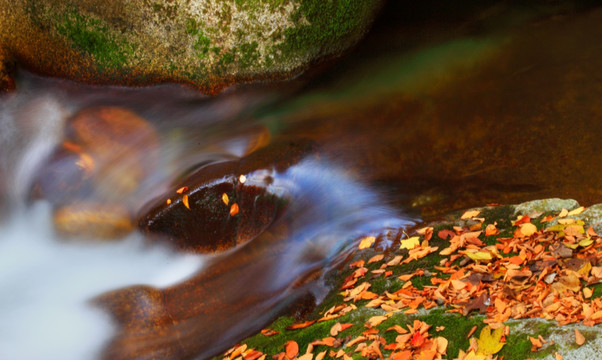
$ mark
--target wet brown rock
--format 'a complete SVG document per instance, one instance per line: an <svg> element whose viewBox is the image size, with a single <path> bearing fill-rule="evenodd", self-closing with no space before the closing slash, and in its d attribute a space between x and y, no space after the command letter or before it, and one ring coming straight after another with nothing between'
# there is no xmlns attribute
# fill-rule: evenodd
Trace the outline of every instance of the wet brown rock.
<svg viewBox="0 0 602 360"><path fill-rule="evenodd" d="M65 236L82 236L94 238L110 239L114 239L122 237L133 231L135 227L127 208L121 205L108 205L96 203L87 203L86 202L63 206L55 209L53 216L55 230Z"/></svg>
<svg viewBox="0 0 602 360"><path fill-rule="evenodd" d="M303 140L293 142L283 142L263 148L240 160L213 164L203 167L175 186L172 191L145 208L139 223L144 232L165 236L177 247L184 250L198 252L212 252L225 250L248 241L264 231L281 213L286 207L288 200L285 195L275 193L270 186L278 174L315 150L314 143ZM227 205L224 200L224 193L228 201ZM232 212L234 206L238 209Z"/></svg>

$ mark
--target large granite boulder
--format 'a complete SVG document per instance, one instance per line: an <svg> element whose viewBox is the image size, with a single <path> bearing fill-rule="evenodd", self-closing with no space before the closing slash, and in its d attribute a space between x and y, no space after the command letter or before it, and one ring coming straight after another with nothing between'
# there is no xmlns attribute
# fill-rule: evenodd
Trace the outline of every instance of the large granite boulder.
<svg viewBox="0 0 602 360"><path fill-rule="evenodd" d="M229 0L116 0L102 1L0 0L0 87L9 88L15 86L7 73L15 62L39 72L86 82L136 85L170 81L189 83L208 92L215 92L227 85L235 82L288 77L297 73L316 60L336 55L353 45L363 36L383 2L382 0L255 0L251 1Z"/></svg>

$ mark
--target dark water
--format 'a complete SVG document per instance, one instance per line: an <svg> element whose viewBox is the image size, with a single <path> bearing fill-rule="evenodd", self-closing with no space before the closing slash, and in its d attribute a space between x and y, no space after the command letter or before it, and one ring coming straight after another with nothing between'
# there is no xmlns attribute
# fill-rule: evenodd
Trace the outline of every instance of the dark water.
<svg viewBox="0 0 602 360"><path fill-rule="evenodd" d="M276 84L243 85L211 98L180 86L168 85L139 89L92 87L19 72L17 92L0 98L0 187L4 220L0 228L0 286L5 290L0 298L0 358L131 358L138 357L189 358L210 356L257 330L309 292L319 299L325 290L320 276L343 259L359 236L397 231L424 219L436 218L454 210L491 203L511 203L545 197L575 198L584 205L602 202L599 176L602 166L599 138L602 133L602 11L583 3L523 6L510 2L474 2L458 10L401 3L390 4L364 42L337 61L320 66L292 81ZM249 158L262 149L276 158L280 144L309 140L317 149L286 166L262 166L245 172L248 186L258 186L286 201L286 206L268 226L247 243L218 254L195 254L177 249L167 238L152 238L133 229L149 203L173 193L187 176L208 164ZM106 292L116 301L113 316L90 302ZM105 116L119 126L86 126L92 116ZM125 303L146 316L133 322L130 312L118 310ZM123 329L116 320L130 324Z"/></svg>

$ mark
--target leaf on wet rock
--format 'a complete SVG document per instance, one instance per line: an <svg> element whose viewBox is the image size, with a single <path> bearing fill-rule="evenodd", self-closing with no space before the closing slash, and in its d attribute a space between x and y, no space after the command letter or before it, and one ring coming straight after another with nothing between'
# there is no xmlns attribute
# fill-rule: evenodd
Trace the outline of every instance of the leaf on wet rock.
<svg viewBox="0 0 602 360"><path fill-rule="evenodd" d="M363 249L370 248L375 241L377 239L373 236L369 236L361 240L358 248L361 250Z"/></svg>
<svg viewBox="0 0 602 360"><path fill-rule="evenodd" d="M380 324L384 321L388 319L388 317L383 315L384 316L374 316L368 319L367 324L369 324L370 327L374 327Z"/></svg>
<svg viewBox="0 0 602 360"><path fill-rule="evenodd" d="M406 249L411 250L413 249L420 244L419 237L418 236L412 237L404 240L400 240L400 241L401 244L399 249Z"/></svg>
<svg viewBox="0 0 602 360"><path fill-rule="evenodd" d="M227 194L225 193L223 193L222 196L222 200L225 205L228 205L229 203L229 198Z"/></svg>
<svg viewBox="0 0 602 360"><path fill-rule="evenodd" d="M567 215L568 216L574 216L582 213L585 209L583 206L581 206L577 208L568 212Z"/></svg>
<svg viewBox="0 0 602 360"><path fill-rule="evenodd" d="M464 220L467 219L471 219L479 215L480 214L480 210L471 210L467 211L462 215L460 219Z"/></svg>
<svg viewBox="0 0 602 360"><path fill-rule="evenodd" d="M185 207L190 210L189 202L188 199L188 195L184 195L182 199L182 201Z"/></svg>
<svg viewBox="0 0 602 360"><path fill-rule="evenodd" d="M580 346L584 344L586 340L582 333L576 328L575 329L575 335L576 343L579 347Z"/></svg>
<svg viewBox="0 0 602 360"><path fill-rule="evenodd" d="M492 355L498 353L503 347L506 343L501 342L502 337L504 333L504 328L500 327L492 332L490 327L487 325L481 330L479 339L477 339L478 348L477 350L477 354L486 355Z"/></svg>

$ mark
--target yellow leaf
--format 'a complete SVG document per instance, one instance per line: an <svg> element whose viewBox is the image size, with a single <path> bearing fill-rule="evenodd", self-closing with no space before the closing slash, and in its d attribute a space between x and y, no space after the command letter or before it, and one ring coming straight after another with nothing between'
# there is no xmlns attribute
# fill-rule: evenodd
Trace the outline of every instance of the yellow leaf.
<svg viewBox="0 0 602 360"><path fill-rule="evenodd" d="M461 359L463 360L485 360L487 356L476 353L472 350Z"/></svg>
<svg viewBox="0 0 602 360"><path fill-rule="evenodd" d="M470 211L466 211L461 217L461 219L470 219L475 217L479 215L480 214L480 210L468 210Z"/></svg>
<svg viewBox="0 0 602 360"><path fill-rule="evenodd" d="M582 206L568 212L567 216L572 216L577 215L583 212L586 209Z"/></svg>
<svg viewBox="0 0 602 360"><path fill-rule="evenodd" d="M526 224L522 224L520 228L521 233L526 236L530 236L536 232L537 232L537 230L536 226L531 223L524 223Z"/></svg>
<svg viewBox="0 0 602 360"><path fill-rule="evenodd" d="M563 208L559 214L558 217L566 217L568 214L569 213L568 210L567 210Z"/></svg>
<svg viewBox="0 0 602 360"><path fill-rule="evenodd" d="M417 236L413 237L411 237L407 239L403 240L400 241L401 244L400 249L406 249L411 250L415 248L416 246L420 244L419 237Z"/></svg>
<svg viewBox="0 0 602 360"><path fill-rule="evenodd" d="M227 194L225 193L224 192L222 196L222 200L226 206L227 205L229 204L229 198Z"/></svg>
<svg viewBox="0 0 602 360"><path fill-rule="evenodd" d="M361 250L363 249L370 248L375 241L377 239L373 236L368 236L370 237L367 237L360 241L359 248Z"/></svg>
<svg viewBox="0 0 602 360"><path fill-rule="evenodd" d="M473 253L468 252L465 254L473 260L477 261L482 260L492 260L493 257L491 253L482 251L477 252Z"/></svg>
<svg viewBox="0 0 602 360"><path fill-rule="evenodd" d="M500 341L504 333L504 327L500 327L492 332L490 326L486 326L481 330L479 339L477 339L478 348L476 353L484 356L491 355L498 353L502 349L505 344Z"/></svg>
<svg viewBox="0 0 602 360"><path fill-rule="evenodd" d="M592 268L592 266L590 262L588 261L576 272L585 278L589 277L589 273Z"/></svg>
<svg viewBox="0 0 602 360"><path fill-rule="evenodd" d="M594 240L590 238L585 238L587 239L584 239L579 242L579 246L586 247L590 245L594 242Z"/></svg>
<svg viewBox="0 0 602 360"><path fill-rule="evenodd" d="M182 199L182 201L185 207L190 210L188 198L188 195L184 195Z"/></svg>

